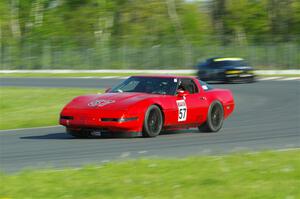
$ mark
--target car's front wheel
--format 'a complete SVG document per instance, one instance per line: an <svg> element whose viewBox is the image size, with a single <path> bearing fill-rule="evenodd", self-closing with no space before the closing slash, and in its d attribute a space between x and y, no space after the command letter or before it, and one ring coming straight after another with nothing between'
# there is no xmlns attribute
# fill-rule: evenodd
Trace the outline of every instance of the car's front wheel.
<svg viewBox="0 0 300 199"><path fill-rule="evenodd" d="M142 133L144 137L155 137L160 134L163 124L163 118L162 113L158 106L154 105L151 105L147 110L145 114L145 116L143 126L143 131Z"/></svg>
<svg viewBox="0 0 300 199"><path fill-rule="evenodd" d="M90 132L81 130L75 130L67 128L66 130L68 134L76 138L88 138L90 136Z"/></svg>
<svg viewBox="0 0 300 199"><path fill-rule="evenodd" d="M222 128L224 119L224 112L222 104L218 101L214 101L210 106L208 111L207 120L205 123L198 127L198 128L200 131L211 132L216 132L220 130Z"/></svg>

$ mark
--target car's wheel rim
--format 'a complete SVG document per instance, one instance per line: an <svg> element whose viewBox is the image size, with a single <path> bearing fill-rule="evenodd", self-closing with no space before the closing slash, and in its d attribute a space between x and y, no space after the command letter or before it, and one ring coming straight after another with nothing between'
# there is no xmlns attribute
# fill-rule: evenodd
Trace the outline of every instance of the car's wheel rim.
<svg viewBox="0 0 300 199"><path fill-rule="evenodd" d="M149 129L151 133L155 134L159 132L160 128L161 119L160 118L158 111L154 110L151 110L149 114L148 121L148 129Z"/></svg>
<svg viewBox="0 0 300 199"><path fill-rule="evenodd" d="M218 128L220 125L222 121L222 112L219 106L215 106L212 108L211 115L211 122L214 128Z"/></svg>

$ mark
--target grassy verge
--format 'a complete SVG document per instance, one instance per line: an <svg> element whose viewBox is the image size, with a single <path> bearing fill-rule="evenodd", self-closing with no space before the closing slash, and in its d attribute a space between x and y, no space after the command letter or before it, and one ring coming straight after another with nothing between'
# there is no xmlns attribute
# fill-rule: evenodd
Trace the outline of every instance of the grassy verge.
<svg viewBox="0 0 300 199"><path fill-rule="evenodd" d="M97 77L116 76L125 76L138 75L143 73L53 73L55 74L51 73L12 73L6 74L0 73L0 77Z"/></svg>
<svg viewBox="0 0 300 199"><path fill-rule="evenodd" d="M59 113L65 104L75 97L79 95L90 93L96 93L100 90L83 89L79 89L51 88L28 88L6 87L0 87L0 130L18 128L35 127L51 125L57 125Z"/></svg>
<svg viewBox="0 0 300 199"><path fill-rule="evenodd" d="M154 159L142 160L135 160L117 163L111 163L96 167L92 166L87 166L78 170L66 169L61 172L52 170L36 171L25 171L18 174L9 175L5 174L0 175L1 179L0 184L0 198L35 198L39 199L56 198L88 199L105 198L181 198L206 198L204 199L215 198L230 199L234 198L291 199L300 198L300 150L277 152L265 152L254 154L238 154L219 157L196 157L183 159L163 160Z"/></svg>

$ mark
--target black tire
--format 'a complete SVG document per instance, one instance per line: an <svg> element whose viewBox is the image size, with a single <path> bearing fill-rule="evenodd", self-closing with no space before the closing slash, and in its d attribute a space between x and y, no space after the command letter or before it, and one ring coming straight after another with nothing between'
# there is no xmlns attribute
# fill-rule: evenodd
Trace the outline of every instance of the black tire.
<svg viewBox="0 0 300 199"><path fill-rule="evenodd" d="M81 130L75 130L69 129L67 128L66 130L68 134L76 138L86 138L90 137L90 132Z"/></svg>
<svg viewBox="0 0 300 199"><path fill-rule="evenodd" d="M216 101L212 102L209 108L207 117L207 121L198 127L199 131L210 132L217 132L222 128L224 119L224 110L222 105L219 101Z"/></svg>
<svg viewBox="0 0 300 199"><path fill-rule="evenodd" d="M231 78L225 78L224 83L229 84L236 83L236 80L235 80Z"/></svg>
<svg viewBox="0 0 300 199"><path fill-rule="evenodd" d="M143 129L142 133L143 137L155 137L160 134L163 124L163 118L162 113L158 106L154 105L151 105L147 110L145 114L144 122L143 125Z"/></svg>
<svg viewBox="0 0 300 199"><path fill-rule="evenodd" d="M232 83L254 83L256 81L255 77L252 77L248 78L243 78L245 79L239 78L234 79L230 78L226 78L225 80L225 83L231 84Z"/></svg>
<svg viewBox="0 0 300 199"><path fill-rule="evenodd" d="M250 77L249 83L255 83L257 80L255 76L251 78Z"/></svg>

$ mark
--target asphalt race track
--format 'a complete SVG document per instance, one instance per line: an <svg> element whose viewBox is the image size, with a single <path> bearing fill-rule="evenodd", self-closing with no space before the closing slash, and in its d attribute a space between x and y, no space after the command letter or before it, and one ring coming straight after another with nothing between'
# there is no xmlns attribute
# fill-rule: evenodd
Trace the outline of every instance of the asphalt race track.
<svg viewBox="0 0 300 199"><path fill-rule="evenodd" d="M300 148L300 81L262 81L251 84L215 84L214 87L229 88L233 91L236 102L236 109L232 116L225 121L223 129L218 133L201 133L194 129L165 133L155 138L106 138L84 139L75 139L64 133L64 128L58 126L54 127L22 130L0 131L0 170L7 172L12 172L27 168L53 167L57 168L66 167L75 167L87 164L93 164L126 159L146 157L182 157L200 154L222 154L230 152L296 148ZM76 79L76 78L53 80L53 78L31 81L27 84L20 78L8 80L1 77L1 86L20 86L17 81L23 81L21 86L68 87L85 87L100 88L109 87L121 79Z"/></svg>

